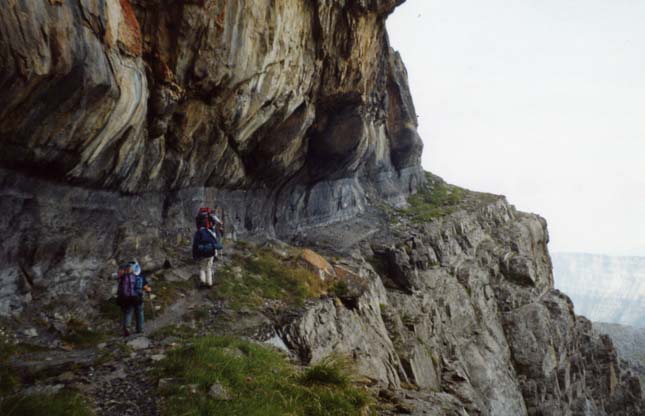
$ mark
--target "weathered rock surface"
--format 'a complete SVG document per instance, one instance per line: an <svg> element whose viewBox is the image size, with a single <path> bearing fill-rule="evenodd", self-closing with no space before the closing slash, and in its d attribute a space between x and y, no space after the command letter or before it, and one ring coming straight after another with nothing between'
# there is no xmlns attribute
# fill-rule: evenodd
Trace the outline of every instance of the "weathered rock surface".
<svg viewBox="0 0 645 416"><path fill-rule="evenodd" d="M169 238L181 245L189 232L196 206L219 205L229 230L290 234L298 230L350 218L366 209L370 195L400 202L421 180L419 161L422 144L416 132L416 116L407 85L407 75L398 55L389 48L384 20L400 1L246 1L65 0L46 2L10 1L0 6L0 203L5 214L0 225L4 238L0 259L0 314L18 310L42 289L62 295L85 292L90 278L103 275L101 266L127 255L143 258L154 267L168 258L160 238Z"/></svg>
<svg viewBox="0 0 645 416"><path fill-rule="evenodd" d="M420 400L419 415L427 406L426 400L437 403L435 407L469 414L506 415L638 415L645 411L637 378L621 370L615 349L609 339L594 332L589 321L574 314L573 305L567 296L554 289L547 243L546 222L540 217L518 212L501 198L421 225L392 221L391 238L383 233L362 246L362 256L354 256L354 263L369 284L353 303L322 301L285 328L284 334L288 344L299 352L305 362L316 361L331 353L349 354L358 361L361 373L395 388L413 385L424 391L437 393Z"/></svg>
<svg viewBox="0 0 645 416"><path fill-rule="evenodd" d="M0 132L3 146L2 165L33 174L95 187L132 192L175 189L206 185L221 188L269 187L294 181L294 176L302 176L305 184L315 180L354 177L357 171L392 172L417 166L421 143L416 133L416 120L399 57L389 49L383 20L399 1L373 1L348 4L344 2L258 1L251 3L241 1L167 2L155 0L83 1L9 2L0 9L2 70L0 78Z"/></svg>

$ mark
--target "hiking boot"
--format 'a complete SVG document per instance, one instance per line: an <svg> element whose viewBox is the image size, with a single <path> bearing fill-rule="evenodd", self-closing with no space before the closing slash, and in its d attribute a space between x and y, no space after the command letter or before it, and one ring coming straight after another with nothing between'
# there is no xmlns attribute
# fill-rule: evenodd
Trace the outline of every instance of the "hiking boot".
<svg viewBox="0 0 645 416"><path fill-rule="evenodd" d="M126 329L123 330L123 335L124 337L128 337L130 334L128 330Z"/></svg>

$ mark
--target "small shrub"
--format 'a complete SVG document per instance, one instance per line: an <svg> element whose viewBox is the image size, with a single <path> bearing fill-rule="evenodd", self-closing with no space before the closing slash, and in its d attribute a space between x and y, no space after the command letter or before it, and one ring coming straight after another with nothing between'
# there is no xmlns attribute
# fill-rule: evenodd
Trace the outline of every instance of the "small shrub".
<svg viewBox="0 0 645 416"><path fill-rule="evenodd" d="M349 287L346 281L342 280L338 280L333 283L333 284L330 290L330 294L336 297L341 298L345 297L349 295Z"/></svg>
<svg viewBox="0 0 645 416"><path fill-rule="evenodd" d="M426 183L419 187L416 193L408 198L408 208L402 210L401 212L416 222L426 222L438 217L447 215L455 211L463 200L465 196L465 190L461 188L448 184L438 177L426 171Z"/></svg>
<svg viewBox="0 0 645 416"><path fill-rule="evenodd" d="M13 343L4 333L0 333L0 399L20 389L22 385L22 379L24 375L19 373L18 369L11 365L10 360L13 356L23 353L39 352L48 350L47 348L37 345L25 343Z"/></svg>
<svg viewBox="0 0 645 416"><path fill-rule="evenodd" d="M338 357L330 357L307 368L302 375L300 379L303 384L308 386L317 385L330 385L342 387L349 385L350 381L350 376L348 370L351 366L349 360Z"/></svg>

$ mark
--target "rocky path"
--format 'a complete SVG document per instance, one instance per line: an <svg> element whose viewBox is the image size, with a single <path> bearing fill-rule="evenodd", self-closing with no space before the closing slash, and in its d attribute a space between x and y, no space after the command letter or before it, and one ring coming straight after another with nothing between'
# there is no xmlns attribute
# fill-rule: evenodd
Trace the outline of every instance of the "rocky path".
<svg viewBox="0 0 645 416"><path fill-rule="evenodd" d="M97 412L99 416L117 416L130 415L155 416L159 414L157 400L155 378L150 372L153 367L154 362L164 359L166 350L173 346L172 342L152 340L149 336L164 327L180 322L186 313L196 308L212 306L212 302L207 298L205 291L192 290L171 305L159 316L147 322L145 328L145 336L130 337L125 340L115 337L107 347L112 347L125 343L128 348L122 361L117 360L106 363L94 372L93 377L91 394L94 398Z"/></svg>
<svg viewBox="0 0 645 416"><path fill-rule="evenodd" d="M112 416L127 415L157 416L158 410L155 386L148 372L148 360L143 353L136 356L119 363L111 363L103 366L91 374L92 386L88 391L95 401L96 410L98 415Z"/></svg>
<svg viewBox="0 0 645 416"><path fill-rule="evenodd" d="M151 372L156 361L164 359L166 351L176 345L177 339L158 339L152 335L163 328L181 322L187 313L202 308L212 309L216 304L207 297L208 291L192 289L186 292L160 314L154 317L146 316L145 334L124 338L116 335L95 347L68 351L62 350L53 350L23 355L11 361L11 365L31 373L48 374L53 375L30 388L33 392L55 392L65 387L72 387L93 398L96 412L98 416L120 416L129 415L154 416L159 415L156 392L156 379Z"/></svg>

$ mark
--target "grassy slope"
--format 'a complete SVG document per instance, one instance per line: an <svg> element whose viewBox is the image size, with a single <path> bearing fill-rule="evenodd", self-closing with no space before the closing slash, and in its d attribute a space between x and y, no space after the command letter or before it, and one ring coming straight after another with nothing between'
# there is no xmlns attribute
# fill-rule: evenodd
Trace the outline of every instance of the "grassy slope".
<svg viewBox="0 0 645 416"><path fill-rule="evenodd" d="M418 223L428 222L440 217L450 214L460 209L468 209L482 204L491 203L500 198L500 196L489 194L470 191L447 183L439 177L429 172L426 172L426 183L419 187L418 192L408 198L408 207L400 210L399 213Z"/></svg>
<svg viewBox="0 0 645 416"><path fill-rule="evenodd" d="M370 397L366 392L352 385L348 367L343 360L330 360L300 371L286 360L279 352L254 343L232 338L204 337L193 340L190 344L172 352L158 369L158 376L172 378L176 382L160 390L160 396L164 396L163 415L225 415L229 416L302 415L318 416L329 415L364 415L370 403ZM229 394L231 400L217 400L208 395L209 389L215 383L221 384Z"/></svg>

